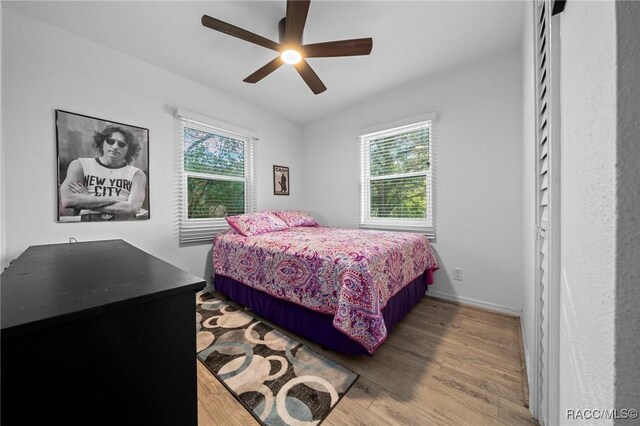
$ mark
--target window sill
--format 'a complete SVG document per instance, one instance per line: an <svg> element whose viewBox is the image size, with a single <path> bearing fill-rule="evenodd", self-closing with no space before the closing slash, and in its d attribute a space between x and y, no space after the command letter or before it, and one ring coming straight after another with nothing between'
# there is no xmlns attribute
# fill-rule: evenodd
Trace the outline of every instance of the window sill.
<svg viewBox="0 0 640 426"><path fill-rule="evenodd" d="M378 224L359 224L359 229L382 230L387 231L410 232L423 234L427 236L429 240L435 240L435 229L426 227L418 227L394 225Z"/></svg>

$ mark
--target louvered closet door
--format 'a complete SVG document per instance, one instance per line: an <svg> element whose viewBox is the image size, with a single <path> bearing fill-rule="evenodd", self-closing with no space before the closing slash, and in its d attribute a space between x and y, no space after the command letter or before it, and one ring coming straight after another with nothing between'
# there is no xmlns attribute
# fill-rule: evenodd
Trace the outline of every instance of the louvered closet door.
<svg viewBox="0 0 640 426"><path fill-rule="evenodd" d="M557 382L557 360L554 355L557 350L555 344L557 337L557 318L556 313L559 302L559 219L559 146L560 140L559 127L558 52L559 44L558 29L553 27L559 24L558 18L551 18L551 1L536 1L534 5L536 72L536 196L537 248L536 252L537 316L536 376L533 381L536 388L530 391L537 400L533 407L539 421L544 425L552 423L557 413L557 398L554 388Z"/></svg>

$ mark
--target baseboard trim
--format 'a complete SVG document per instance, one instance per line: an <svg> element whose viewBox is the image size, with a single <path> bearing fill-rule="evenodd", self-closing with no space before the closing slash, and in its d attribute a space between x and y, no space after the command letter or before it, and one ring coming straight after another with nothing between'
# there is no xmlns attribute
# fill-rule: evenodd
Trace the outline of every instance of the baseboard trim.
<svg viewBox="0 0 640 426"><path fill-rule="evenodd" d="M443 293L428 289L427 295L457 303L467 305L478 308L503 314L505 314L516 317L522 317L522 311L486 302L460 296Z"/></svg>

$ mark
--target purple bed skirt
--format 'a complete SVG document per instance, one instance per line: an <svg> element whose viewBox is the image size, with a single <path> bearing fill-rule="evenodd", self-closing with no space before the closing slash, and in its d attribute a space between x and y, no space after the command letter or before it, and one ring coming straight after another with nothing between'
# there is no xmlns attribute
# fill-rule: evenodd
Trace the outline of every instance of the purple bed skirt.
<svg viewBox="0 0 640 426"><path fill-rule="evenodd" d="M215 275L215 289L235 302L247 307L262 317L291 331L301 335L323 346L343 354L352 355L368 354L366 349L343 333L332 327L333 316L308 309L304 307L282 299L277 298L266 293L243 284L229 277ZM407 285L389 300L382 312L388 334L395 326L425 295L428 282L432 282L432 271L428 270L422 275Z"/></svg>

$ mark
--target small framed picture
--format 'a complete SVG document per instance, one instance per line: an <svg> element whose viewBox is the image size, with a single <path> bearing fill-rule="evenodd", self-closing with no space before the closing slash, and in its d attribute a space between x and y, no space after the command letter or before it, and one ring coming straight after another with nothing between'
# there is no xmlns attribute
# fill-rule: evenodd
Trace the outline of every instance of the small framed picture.
<svg viewBox="0 0 640 426"><path fill-rule="evenodd" d="M150 218L149 189L149 129L60 110L56 110L58 177L57 187L58 193L58 222L91 222L145 220Z"/></svg>
<svg viewBox="0 0 640 426"><path fill-rule="evenodd" d="M274 190L274 195L289 195L290 182L289 177L289 168L282 166L274 165L273 168Z"/></svg>

